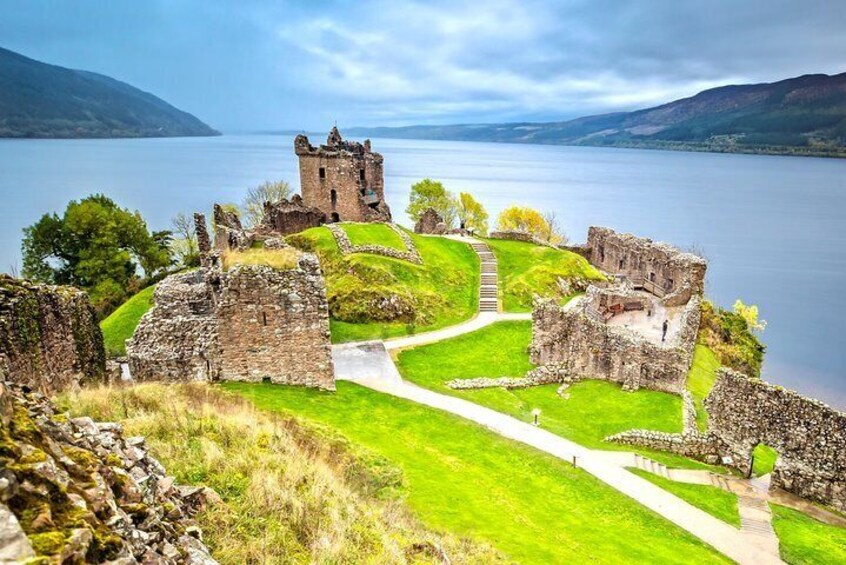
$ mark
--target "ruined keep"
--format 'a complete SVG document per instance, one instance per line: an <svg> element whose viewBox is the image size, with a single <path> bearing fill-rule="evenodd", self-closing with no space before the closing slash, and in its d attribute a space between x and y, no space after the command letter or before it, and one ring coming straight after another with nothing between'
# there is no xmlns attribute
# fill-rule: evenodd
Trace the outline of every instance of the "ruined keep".
<svg viewBox="0 0 846 565"><path fill-rule="evenodd" d="M661 298L666 306L677 306L686 304L691 296L703 294L707 264L704 259L690 253L685 253L666 243L657 242L629 234L620 234L608 228L594 226L589 228L586 247L587 251L586 256L593 265L607 273L627 277L635 287L643 288Z"/></svg>
<svg viewBox="0 0 846 565"><path fill-rule="evenodd" d="M758 444L763 443L776 450L779 455L772 477L771 485L805 498L829 505L841 511L846 511L846 414L833 409L816 400L806 398L794 392L727 369L720 369L714 387L704 402L709 416L709 431L728 446L738 468L745 470L751 465L751 453Z"/></svg>
<svg viewBox="0 0 846 565"><path fill-rule="evenodd" d="M260 265L236 265L226 272L214 267L170 276L159 284L154 294L155 306L144 315L132 339L126 343L131 373L136 380L208 381L231 380L301 385L334 390L334 370L331 358L328 306L324 281L317 258L311 254L301 254L294 269L282 270Z"/></svg>
<svg viewBox="0 0 846 565"><path fill-rule="evenodd" d="M301 232L307 229L325 224L327 220L326 214L316 207L305 206L300 195L295 195L289 200L282 200L278 202L265 202L262 222L259 231L265 234L276 235L287 235Z"/></svg>
<svg viewBox="0 0 846 565"><path fill-rule="evenodd" d="M299 135L295 138L294 147L299 160L301 194L305 206L317 208L325 214L329 222L348 221L366 222L373 221L391 221L390 209L384 200L383 155L371 151L370 141L366 140L364 144L343 140L337 128L333 127L325 144L316 148L311 145L307 136Z"/></svg>
<svg viewBox="0 0 846 565"><path fill-rule="evenodd" d="M46 393L50 393L84 384L102 382L105 378L105 355L102 335L93 309L86 293L72 287L50 286L17 279L0 273L0 365L8 380Z"/></svg>

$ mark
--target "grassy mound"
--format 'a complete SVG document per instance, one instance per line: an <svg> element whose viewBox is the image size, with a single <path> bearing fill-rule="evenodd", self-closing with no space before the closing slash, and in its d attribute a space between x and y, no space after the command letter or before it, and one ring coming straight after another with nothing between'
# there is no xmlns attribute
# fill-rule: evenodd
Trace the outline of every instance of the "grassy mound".
<svg viewBox="0 0 846 565"><path fill-rule="evenodd" d="M222 386L248 397L260 408L277 413L292 414L330 427L354 442L391 461L402 469L407 503L428 527L488 541L512 560L527 565L557 563L722 563L728 560L674 525L566 462L497 435L483 427L438 410L372 391L348 382L339 382L337 393L325 393L310 389L246 383L227 383Z"/></svg>
<svg viewBox="0 0 846 565"><path fill-rule="evenodd" d="M356 223L345 223L340 225L354 246L371 245L379 245L404 251L406 248L404 243L397 233L391 228L384 224Z"/></svg>
<svg viewBox="0 0 846 565"><path fill-rule="evenodd" d="M653 474L640 469L628 469L633 473L651 482L696 507L733 526L739 528L741 524L738 508L738 500L736 495L713 486L681 483L662 477Z"/></svg>
<svg viewBox="0 0 846 565"><path fill-rule="evenodd" d="M780 542L780 553L783 560L792 565L818 565L840 563L846 563L846 529L825 524L795 510L775 504L770 504L773 515L773 525Z"/></svg>
<svg viewBox="0 0 846 565"><path fill-rule="evenodd" d="M605 437L628 429L641 428L670 432L681 432L681 398L675 395L642 389L634 393L622 391L619 385L602 381L585 381L577 383L567 390L568 399L563 399L556 394L558 384L511 390L496 388L477 390L454 390L444 386L447 381L458 378L493 377L519 377L532 367L528 357L528 347L531 340L531 321L500 322L458 337L404 351L398 355L397 365L404 378L426 388L467 399L527 422L532 420L532 409L541 409L540 427L591 448L633 451L632 447L604 442ZM671 467L709 468L703 464L672 454L643 449L635 450Z"/></svg>
<svg viewBox="0 0 846 565"><path fill-rule="evenodd" d="M704 400L710 392L716 379L716 373L720 366L720 362L712 351L706 345L696 344L693 359L686 386L692 397L697 410L697 423L699 430L703 432L707 430L708 416L704 406Z"/></svg>
<svg viewBox="0 0 846 565"><path fill-rule="evenodd" d="M571 252L527 242L489 239L485 241L494 253L498 262L499 285L504 310L510 312L531 312L533 294L538 294L545 297L565 298L560 289L557 282L559 278L579 278L592 280L601 278L601 274L581 256Z"/></svg>
<svg viewBox="0 0 846 565"><path fill-rule="evenodd" d="M153 295L155 286L150 286L137 293L101 322L100 326L103 334L105 349L110 356L120 356L125 355L125 341L131 338L141 318L153 305Z"/></svg>
<svg viewBox="0 0 846 565"><path fill-rule="evenodd" d="M423 260L423 265L371 254L359 253L342 256L328 228L319 227L288 237L289 243L306 250L314 250L319 256L326 281L334 342L384 338L436 329L461 322L473 316L478 306L479 259L467 244L443 238L411 236ZM344 229L352 227L369 241L384 245L382 230L387 230L396 238L396 233L386 226L378 224L343 224Z"/></svg>
<svg viewBox="0 0 846 565"><path fill-rule="evenodd" d="M289 248L279 249L266 249L259 247L248 249L244 251L228 251L223 254L222 258L222 262L224 270L228 270L236 265L252 265L267 266L279 270L289 270L296 267L299 253L296 249Z"/></svg>
<svg viewBox="0 0 846 565"><path fill-rule="evenodd" d="M702 315L698 340L709 347L721 364L746 374L752 377L759 377L764 357L765 347L750 329L743 317L731 311L716 307L710 301L702 300Z"/></svg>
<svg viewBox="0 0 846 565"><path fill-rule="evenodd" d="M403 488L402 470L377 454L354 449L339 437L259 412L243 400L211 386L146 384L128 388L86 390L67 399L74 414L121 422L128 435L146 435L150 450L181 483L210 486L220 494L225 503L208 508L197 517L214 557L224 564L261 563L441 563L440 550L455 563L499 563L505 560L488 546L425 529L409 512L398 496Z"/></svg>

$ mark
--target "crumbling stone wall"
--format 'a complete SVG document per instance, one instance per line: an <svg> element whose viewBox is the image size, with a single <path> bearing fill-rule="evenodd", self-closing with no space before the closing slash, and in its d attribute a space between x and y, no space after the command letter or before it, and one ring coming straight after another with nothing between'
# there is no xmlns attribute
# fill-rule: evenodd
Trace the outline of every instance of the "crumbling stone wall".
<svg viewBox="0 0 846 565"><path fill-rule="evenodd" d="M132 339L127 342L127 354L133 379L142 380L230 380L263 381L334 389L334 370L331 360L328 307L324 282L316 256L303 253L294 269L280 270L258 265L237 265L226 273L214 268L173 275L161 281L154 294L155 306L144 315Z"/></svg>
<svg viewBox="0 0 846 565"><path fill-rule="evenodd" d="M328 307L324 281L317 258L313 255L303 254L296 270L282 271L260 266L236 266L227 273L219 297L217 313L220 348L220 379L260 382L266 378L272 383L300 385L334 390L334 370L331 358Z"/></svg>
<svg viewBox="0 0 846 565"><path fill-rule="evenodd" d="M516 230L499 230L497 231L493 231L488 235L492 239L497 239L521 241L533 243L539 245L550 246L548 242L544 241L528 232Z"/></svg>
<svg viewBox="0 0 846 565"><path fill-rule="evenodd" d="M536 299L533 308L532 344L530 350L531 361L538 365L557 365L574 377L608 380L619 383L627 390L636 390L641 387L678 394L682 393L692 360L696 329L699 323L699 299L690 300L681 319L683 327L674 340L665 344L654 343L637 333L622 326L611 326L591 316L582 308L569 308L558 306L554 300Z"/></svg>
<svg viewBox="0 0 846 565"><path fill-rule="evenodd" d="M390 223L386 225L396 232L405 245L406 250L404 251L389 247L378 245L353 245L343 228L334 224L329 224L328 228L332 234L338 246L339 250L344 256L353 253L367 253L384 256L411 262L417 264L422 264L422 258L413 241L409 235L394 224Z"/></svg>
<svg viewBox="0 0 846 565"><path fill-rule="evenodd" d="M741 374L728 369L721 369L714 386L704 403L709 415L709 430L729 446L739 468L744 469L749 466L752 451L761 442L775 449L780 456L772 476L772 485L806 498L846 511L846 414L833 409L816 400L803 397L797 393Z"/></svg>
<svg viewBox="0 0 846 565"><path fill-rule="evenodd" d="M442 216L433 208L429 207L423 213L415 225L414 232L420 234L430 234L441 235L445 233L447 228L446 224Z"/></svg>
<svg viewBox="0 0 846 565"><path fill-rule="evenodd" d="M143 437L126 438L119 424L94 422L89 418L60 418L54 406L42 395L0 380L0 429L3 433L0 454L0 563L91 563L131 564L138 563L212 565L217 564L201 540L202 534L192 517L205 505L220 503L220 498L210 488L177 486L159 462L149 454Z"/></svg>
<svg viewBox="0 0 846 565"><path fill-rule="evenodd" d="M301 195L295 195L289 200L282 200L278 202L266 202L264 206L262 223L260 229L263 233L277 235L286 235L300 232L310 228L325 224L327 219L326 214L316 207L305 206Z"/></svg>
<svg viewBox="0 0 846 565"><path fill-rule="evenodd" d="M384 197L383 158L381 154L372 152L369 140L362 143L343 140L337 128L333 128L328 136L326 144L316 148L312 146L306 136L300 134L295 138L294 147L299 163L301 192L304 204L322 211L330 222L343 221L391 221L391 213Z"/></svg>
<svg viewBox="0 0 846 565"><path fill-rule="evenodd" d="M691 297L703 294L707 263L701 258L689 253L682 252L669 244L658 242L628 234L620 234L608 228L600 227L589 227L587 244L589 261L600 269L611 274L623 275L635 281L645 283L644 287L659 295L666 306L677 306L686 304Z"/></svg>
<svg viewBox="0 0 846 565"><path fill-rule="evenodd" d="M245 231L237 214L227 211L220 204L214 204L215 246L218 252L222 253L231 250L241 251L249 248L252 242L249 234Z"/></svg>
<svg viewBox="0 0 846 565"><path fill-rule="evenodd" d="M83 384L101 382L105 379L105 355L102 335L87 294L75 288L38 284L0 274L0 365L4 365L10 381L49 393Z"/></svg>

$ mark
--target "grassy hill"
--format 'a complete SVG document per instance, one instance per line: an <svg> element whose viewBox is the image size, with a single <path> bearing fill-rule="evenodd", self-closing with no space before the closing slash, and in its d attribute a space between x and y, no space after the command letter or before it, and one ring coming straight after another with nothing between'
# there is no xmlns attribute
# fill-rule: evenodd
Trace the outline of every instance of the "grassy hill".
<svg viewBox="0 0 846 565"><path fill-rule="evenodd" d="M87 138L209 136L220 134L192 115L180 110L151 94L119 81L97 73L69 69L40 62L0 47L0 137L29 138Z"/></svg>
<svg viewBox="0 0 846 565"><path fill-rule="evenodd" d="M100 323L101 330L103 334L105 349L110 356L120 356L125 355L125 341L132 337L141 318L153 305L153 297L155 286L151 286L142 290L133 296Z"/></svg>
<svg viewBox="0 0 846 565"><path fill-rule="evenodd" d="M354 135L407 138L627 147L846 157L846 73L831 76L823 74L806 75L772 83L726 86L707 90L690 97L648 109L584 117L564 122L455 125L443 126L412 126L401 128L354 128L347 133Z"/></svg>

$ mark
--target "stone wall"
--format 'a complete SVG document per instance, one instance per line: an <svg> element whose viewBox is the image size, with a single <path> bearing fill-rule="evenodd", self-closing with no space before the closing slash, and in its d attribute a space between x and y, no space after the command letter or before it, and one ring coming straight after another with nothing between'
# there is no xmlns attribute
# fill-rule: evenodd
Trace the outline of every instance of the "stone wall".
<svg viewBox="0 0 846 565"><path fill-rule="evenodd" d="M539 245L549 246L550 244L536 237L532 234L527 232L516 230L500 230L496 231L492 231L488 237L492 239L497 239L521 241L533 243Z"/></svg>
<svg viewBox="0 0 846 565"><path fill-rule="evenodd" d="M297 136L294 145L299 164L301 192L304 204L322 211L330 222L343 221L391 221L390 210L384 198L383 155L371 151L369 139L364 144L342 140L337 128L333 128L325 145L315 148L304 135Z"/></svg>
<svg viewBox="0 0 846 565"><path fill-rule="evenodd" d="M264 203L263 218L260 229L263 233L278 235L287 235L300 232L310 228L325 224L327 220L326 214L318 208L304 205L301 195L295 195L289 200L282 200L278 202L268 202Z"/></svg>
<svg viewBox="0 0 846 565"><path fill-rule="evenodd" d="M251 238L244 229L237 214L225 210L220 204L214 204L215 246L218 252L222 253L231 250L243 251L251 246Z"/></svg>
<svg viewBox="0 0 846 565"><path fill-rule="evenodd" d="M682 252L673 246L628 234L620 234L610 229L601 227L590 227L587 240L588 255L591 263L608 273L625 276L633 280L644 281L657 288L656 294L662 297L666 306L679 306L687 303L691 296L700 295L704 292L705 275L707 266L706 262L698 256Z"/></svg>
<svg viewBox="0 0 846 565"><path fill-rule="evenodd" d="M553 300L535 299L533 311L532 345L530 349L531 361L538 365L560 365L573 377L600 379L619 383L627 390L636 390L641 387L678 394L682 393L692 359L696 329L699 323L699 299L690 300L682 316L682 324L690 327L681 329L674 340L667 343L655 343L624 327L608 325L590 316L581 308L560 307Z"/></svg>
<svg viewBox="0 0 846 565"><path fill-rule="evenodd" d="M0 365L4 365L10 381L49 393L83 384L103 382L105 378L105 357L102 334L86 293L70 287L50 286L17 279L0 274Z"/></svg>
<svg viewBox="0 0 846 565"><path fill-rule="evenodd" d="M220 379L260 382L265 379L273 383L300 385L334 390L334 372L331 356L328 308L324 281L317 258L313 255L305 254L300 258L297 270L283 271L261 266L236 266L227 273L219 297L217 313L220 344Z"/></svg>
<svg viewBox="0 0 846 565"><path fill-rule="evenodd" d="M88 418L61 418L53 405L41 394L27 392L0 379L0 427L3 431L3 447L0 454L0 563L119 563L127 565L137 563L211 565L216 563L201 540L202 534L192 517L206 505L220 503L220 498L210 488L177 486L159 462L149 454L143 437L124 437L121 426L113 423L97 423Z"/></svg>
<svg viewBox="0 0 846 565"><path fill-rule="evenodd" d="M215 269L206 269L170 276L160 283L154 295L155 305L142 319L132 339L126 343L132 377L138 380L220 380L263 381L334 389L334 370L331 359L328 307L324 282L316 256L304 253L293 270L277 270L267 266L237 265L225 273Z"/></svg>
<svg viewBox="0 0 846 565"><path fill-rule="evenodd" d="M795 392L725 369L721 369L714 386L704 403L709 415L709 430L729 446L739 468L748 468L752 451L761 442L775 449L780 455L772 477L772 485L806 498L830 505L841 511L846 511L846 414L833 409L816 400L805 398Z"/></svg>
<svg viewBox="0 0 846 565"><path fill-rule="evenodd" d="M420 234L430 234L441 235L445 233L447 228L443 218L434 208L429 207L424 212L416 223L414 228L414 232Z"/></svg>
<svg viewBox="0 0 846 565"><path fill-rule="evenodd" d="M334 238L338 246L339 250L344 256L353 253L367 253L384 256L411 262L417 264L422 264L422 259L411 237L404 231L395 225L389 223L388 226L397 233L406 247L405 251L399 250L392 247L388 247L379 245L353 245L348 236L341 226L334 224L329 224L328 227Z"/></svg>

